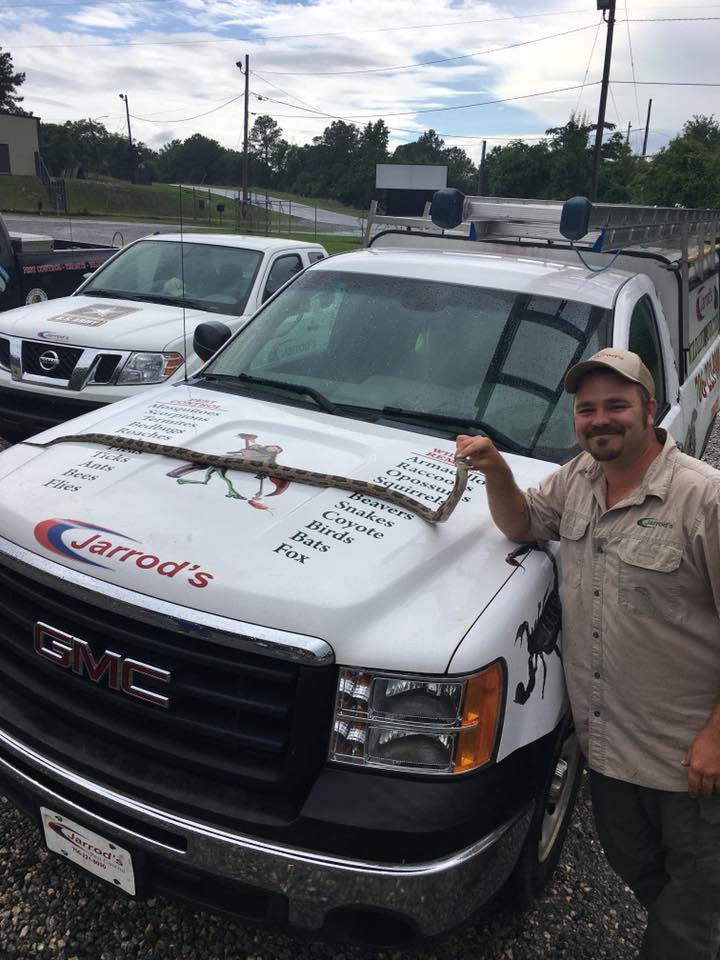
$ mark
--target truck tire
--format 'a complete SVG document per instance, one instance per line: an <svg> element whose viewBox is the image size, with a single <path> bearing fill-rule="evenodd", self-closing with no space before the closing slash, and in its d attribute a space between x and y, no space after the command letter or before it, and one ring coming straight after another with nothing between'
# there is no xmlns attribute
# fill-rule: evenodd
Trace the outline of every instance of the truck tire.
<svg viewBox="0 0 720 960"><path fill-rule="evenodd" d="M574 807L582 776L583 760L578 741L572 723L566 722L562 726L542 794L538 799L531 826L516 865L506 887L503 898L509 907L526 909L550 880L557 866Z"/></svg>

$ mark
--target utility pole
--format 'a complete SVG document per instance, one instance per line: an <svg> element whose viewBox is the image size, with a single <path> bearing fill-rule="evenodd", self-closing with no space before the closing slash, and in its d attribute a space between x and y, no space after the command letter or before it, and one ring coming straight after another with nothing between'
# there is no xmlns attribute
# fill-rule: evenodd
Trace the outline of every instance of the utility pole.
<svg viewBox="0 0 720 960"><path fill-rule="evenodd" d="M610 72L615 15L616 0L596 0L598 10L603 12L603 18L607 24L607 31L605 57L596 134L593 158L593 165L591 195L590 199L594 201L597 197L600 171L601 151L604 133L605 119ZM605 15L607 11L607 19Z"/></svg>
<svg viewBox="0 0 720 960"><path fill-rule="evenodd" d="M245 218L247 214L248 194L248 137L249 115L249 57L247 54L244 59L244 72L243 70L243 61L237 61L236 65L245 76L244 107L244 139L243 156L242 179L242 217Z"/></svg>
<svg viewBox="0 0 720 960"><path fill-rule="evenodd" d="M135 164L134 151L131 132L130 117L129 111L128 98L126 94L120 93L119 96L125 102L127 122L129 146L130 170L130 179L132 183L135 183Z"/></svg>
<svg viewBox="0 0 720 960"><path fill-rule="evenodd" d="M647 146L649 133L649 129L652 107L653 100L649 99L646 123L643 143L643 147L641 156L645 158L647 151Z"/></svg>
<svg viewBox="0 0 720 960"><path fill-rule="evenodd" d="M485 184L486 153L487 140L482 140L482 148L478 181L478 193L482 196L484 196Z"/></svg>

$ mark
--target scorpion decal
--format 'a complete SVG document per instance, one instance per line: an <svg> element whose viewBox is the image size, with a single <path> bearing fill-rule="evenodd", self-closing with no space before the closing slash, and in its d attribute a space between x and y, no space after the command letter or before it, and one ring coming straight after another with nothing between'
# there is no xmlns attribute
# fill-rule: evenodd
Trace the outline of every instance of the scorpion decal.
<svg viewBox="0 0 720 960"><path fill-rule="evenodd" d="M535 688L539 664L543 671L541 697L544 698L548 670L546 658L554 652L561 660L561 653L557 642L561 624L561 607L559 595L557 563L551 550L546 546L535 545L531 548L542 550L549 557L553 570L553 582L548 587L541 602L537 604L538 612L532 628L526 620L518 628L515 638L515 644L521 644L525 641L528 654L528 679L526 683L519 682L516 687L514 702L523 705L528 701ZM508 562L518 566L514 559L521 552L525 552L526 546L509 555Z"/></svg>

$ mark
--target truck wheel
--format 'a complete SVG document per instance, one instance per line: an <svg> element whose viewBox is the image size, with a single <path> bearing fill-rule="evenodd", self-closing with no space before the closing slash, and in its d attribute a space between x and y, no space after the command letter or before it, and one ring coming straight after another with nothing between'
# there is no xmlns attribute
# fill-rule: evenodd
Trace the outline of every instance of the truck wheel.
<svg viewBox="0 0 720 960"><path fill-rule="evenodd" d="M517 863L506 890L506 901L515 908L527 908L551 878L557 866L574 807L582 776L583 763L579 744L572 725L563 728L542 794L538 801L529 832Z"/></svg>

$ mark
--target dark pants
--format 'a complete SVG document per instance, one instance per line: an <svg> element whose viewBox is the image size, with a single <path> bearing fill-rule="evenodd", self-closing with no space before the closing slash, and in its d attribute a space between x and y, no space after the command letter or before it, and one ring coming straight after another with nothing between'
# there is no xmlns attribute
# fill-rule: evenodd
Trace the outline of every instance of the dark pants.
<svg viewBox="0 0 720 960"><path fill-rule="evenodd" d="M640 902L648 911L648 921L640 955L641 960L716 960L720 947L720 796L693 799L686 793L674 793L636 786L590 771L590 781L593 809L599 837L610 865L633 891Z"/></svg>

